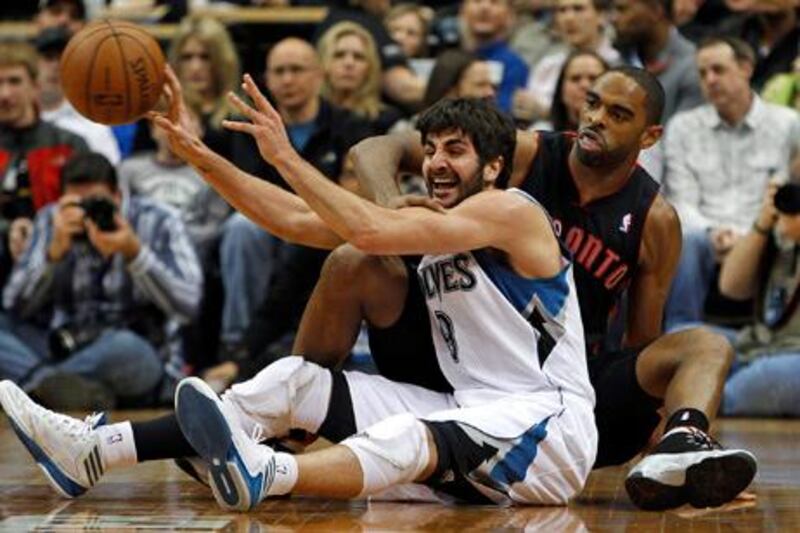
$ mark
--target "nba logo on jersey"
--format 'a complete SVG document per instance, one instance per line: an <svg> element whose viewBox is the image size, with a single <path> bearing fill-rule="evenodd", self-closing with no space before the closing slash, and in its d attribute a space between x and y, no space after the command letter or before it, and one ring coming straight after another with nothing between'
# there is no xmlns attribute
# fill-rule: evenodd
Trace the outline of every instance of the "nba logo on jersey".
<svg viewBox="0 0 800 533"><path fill-rule="evenodd" d="M631 213L627 213L627 214L623 216L619 229L621 231L624 233L628 233L632 222L632 215Z"/></svg>

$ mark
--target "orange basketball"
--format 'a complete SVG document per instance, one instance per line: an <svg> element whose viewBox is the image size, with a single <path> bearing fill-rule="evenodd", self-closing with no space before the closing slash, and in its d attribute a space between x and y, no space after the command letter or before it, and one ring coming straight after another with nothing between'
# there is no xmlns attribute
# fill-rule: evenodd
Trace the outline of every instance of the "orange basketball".
<svg viewBox="0 0 800 533"><path fill-rule="evenodd" d="M65 96L81 114L94 121L109 125L133 122L155 106L162 92L165 62L164 56L158 43L145 29L133 23L113 20L99 20L88 25L72 37L62 55L60 64L62 84Z"/></svg>

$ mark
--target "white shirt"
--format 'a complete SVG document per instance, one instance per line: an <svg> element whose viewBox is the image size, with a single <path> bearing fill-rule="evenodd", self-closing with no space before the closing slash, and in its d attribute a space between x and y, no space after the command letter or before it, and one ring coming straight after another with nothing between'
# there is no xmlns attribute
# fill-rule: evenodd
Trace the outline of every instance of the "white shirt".
<svg viewBox="0 0 800 533"><path fill-rule="evenodd" d="M684 231L694 231L722 226L730 226L743 233L748 229L757 216L768 181L773 176L788 176L790 161L800 144L800 115L792 109L767 103L754 94L751 108L739 125L731 126L723 121L713 106L708 104L675 115L667 126L664 143L666 170L663 182L666 197L678 210Z"/></svg>
<svg viewBox="0 0 800 533"><path fill-rule="evenodd" d="M77 112L71 104L65 99L59 107L53 110L41 112L41 118L46 121L82 137L87 143L90 150L102 154L115 166L120 162L121 157L118 143L110 127L92 121Z"/></svg>

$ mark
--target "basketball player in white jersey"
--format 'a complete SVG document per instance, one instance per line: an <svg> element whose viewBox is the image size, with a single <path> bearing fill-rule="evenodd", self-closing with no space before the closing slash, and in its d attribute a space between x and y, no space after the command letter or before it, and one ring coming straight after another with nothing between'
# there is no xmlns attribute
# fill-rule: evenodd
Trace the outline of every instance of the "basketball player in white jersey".
<svg viewBox="0 0 800 533"><path fill-rule="evenodd" d="M416 207L392 212L331 185L292 150L279 117L247 77L244 88L258 105L258 112L235 98L235 103L253 123L230 123L228 127L254 135L265 158L278 169L315 212L340 237L374 254L425 254L418 273L428 305L439 361L455 392L443 393L356 372L335 373L295 356L280 360L219 398L200 380L191 378L182 382L176 395L177 419L189 444L206 462L214 495L225 509L249 509L268 496L293 493L345 498L374 495L393 488L400 497L453 499L472 502L561 504L580 491L595 459L597 438L593 415L594 394L588 378L582 328L570 263L562 251L543 208L519 190L491 191L493 183L511 170L506 166L515 149L515 126L487 103L465 100L447 101L428 111L419 122L426 148L424 173L434 197L448 209L444 213ZM11 384L5 381L0 398L17 432L60 492L76 497L97 481L104 470L132 462L113 450L129 438L119 423L96 431L89 425L77 436L64 435L79 423L36 406ZM345 389L358 432L327 450L294 456L258 444L262 438L283 437L293 428L320 434L323 425L335 424L338 398ZM159 125L168 129L177 127L162 117ZM80 450L71 457L64 450Z"/></svg>
<svg viewBox="0 0 800 533"><path fill-rule="evenodd" d="M229 128L253 135L264 158L277 168L294 189L338 235L367 252L377 254L424 254L419 271L434 329L437 356L454 393L441 393L360 373L345 373L360 432L327 449L297 456L274 452L249 435L254 429L264 437L282 437L291 427L316 432L326 415L331 388L329 371L295 356L272 364L251 381L235 386L220 399L198 378L183 380L176 393L176 414L186 439L208 464L209 480L218 503L225 508L248 509L266 497L291 493L340 498L371 496L406 483L424 483L438 494L472 502L562 504L581 490L595 458L596 435L593 417L593 391L588 379L581 322L570 263L555 236L546 212L523 192L490 190L514 151L515 125L487 102L451 99L431 108L418 122L426 150L423 172L435 197L448 209L442 213L419 208L394 211L379 207L330 183L293 151L279 116L247 77L244 86L258 110L235 99L235 104L251 122L227 124ZM305 377L286 397L276 396L275 385L285 383L286 372Z"/></svg>

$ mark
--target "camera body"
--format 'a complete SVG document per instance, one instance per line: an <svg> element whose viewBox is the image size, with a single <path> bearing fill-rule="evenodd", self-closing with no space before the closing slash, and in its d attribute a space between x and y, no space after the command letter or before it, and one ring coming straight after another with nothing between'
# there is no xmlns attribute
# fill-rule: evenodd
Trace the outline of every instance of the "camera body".
<svg viewBox="0 0 800 533"><path fill-rule="evenodd" d="M79 206L84 210L86 217L93 221L101 231L107 232L116 230L117 226L114 217L117 208L115 204L108 198L101 196L91 196L81 200Z"/></svg>
<svg viewBox="0 0 800 533"><path fill-rule="evenodd" d="M72 324L65 325L50 331L48 338L48 345L51 356L56 360L63 360L67 358L75 352L95 341L103 333L103 328L99 326L92 326Z"/></svg>
<svg viewBox="0 0 800 533"><path fill-rule="evenodd" d="M786 183L777 189L774 199L774 205L777 210L783 214L792 215L800 214L800 183Z"/></svg>

